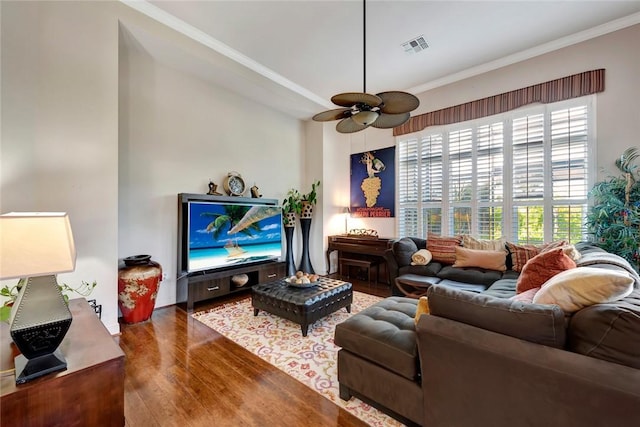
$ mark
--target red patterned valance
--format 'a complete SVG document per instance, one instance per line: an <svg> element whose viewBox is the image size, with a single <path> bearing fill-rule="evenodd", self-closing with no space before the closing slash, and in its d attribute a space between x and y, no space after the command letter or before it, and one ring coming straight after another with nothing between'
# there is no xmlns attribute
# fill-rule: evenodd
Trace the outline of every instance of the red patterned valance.
<svg viewBox="0 0 640 427"><path fill-rule="evenodd" d="M423 114L412 117L406 123L393 129L393 135L397 136L415 132L422 130L429 126L448 124L471 120L505 112L533 103L551 103L587 95L604 91L604 85L605 69L598 69L577 74L516 90Z"/></svg>

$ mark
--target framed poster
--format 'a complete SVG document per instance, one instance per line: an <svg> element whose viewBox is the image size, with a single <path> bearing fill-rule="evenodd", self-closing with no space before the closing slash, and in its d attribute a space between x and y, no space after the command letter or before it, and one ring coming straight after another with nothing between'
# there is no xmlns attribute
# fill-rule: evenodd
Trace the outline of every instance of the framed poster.
<svg viewBox="0 0 640 427"><path fill-rule="evenodd" d="M352 218L389 218L395 216L395 146L387 148L358 153L351 155L350 209Z"/></svg>

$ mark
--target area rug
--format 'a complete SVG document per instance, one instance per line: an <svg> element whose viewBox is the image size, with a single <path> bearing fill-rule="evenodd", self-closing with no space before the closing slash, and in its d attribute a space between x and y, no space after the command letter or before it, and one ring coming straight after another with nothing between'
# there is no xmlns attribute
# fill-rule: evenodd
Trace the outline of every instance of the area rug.
<svg viewBox="0 0 640 427"><path fill-rule="evenodd" d="M355 291L350 315L344 308L316 322L309 328L308 337L302 337L300 325L261 310L258 315L254 316L249 298L220 306L210 310L191 314L194 318L286 373L372 426L402 426L402 424L356 398L352 398L347 403L339 398L339 387L337 379L337 353L339 349L333 342L335 326L357 312L381 300L382 298Z"/></svg>

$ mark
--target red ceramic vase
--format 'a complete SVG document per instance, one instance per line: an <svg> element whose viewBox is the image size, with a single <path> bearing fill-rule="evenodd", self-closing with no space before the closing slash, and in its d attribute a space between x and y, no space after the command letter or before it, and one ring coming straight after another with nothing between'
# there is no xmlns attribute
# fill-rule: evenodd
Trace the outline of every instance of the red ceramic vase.
<svg viewBox="0 0 640 427"><path fill-rule="evenodd" d="M154 309L159 283L162 277L162 268L160 264L151 260L149 255L139 255L125 258L124 259L124 265L119 268L118 281L118 303L125 323L136 323L148 320L151 316Z"/></svg>

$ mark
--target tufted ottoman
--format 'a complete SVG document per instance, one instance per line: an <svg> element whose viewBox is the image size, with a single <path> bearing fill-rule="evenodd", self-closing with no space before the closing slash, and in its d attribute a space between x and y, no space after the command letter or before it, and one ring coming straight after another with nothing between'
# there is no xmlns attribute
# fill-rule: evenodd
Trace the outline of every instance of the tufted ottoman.
<svg viewBox="0 0 640 427"><path fill-rule="evenodd" d="M420 424L423 418L422 401L423 397L420 381L420 369L414 320L418 299L403 297L389 297L365 309L337 325L335 333L335 344L342 348L338 353L338 379L340 387L340 397L344 400L349 400L352 395L365 401L407 424Z"/></svg>
<svg viewBox="0 0 640 427"><path fill-rule="evenodd" d="M320 276L318 285L306 288L302 288L291 286L283 280L253 286L251 299L254 310L254 317L258 315L260 309L292 321L301 325L302 335L306 337L308 333L308 326L318 320L344 307L349 313L353 298L352 283Z"/></svg>

